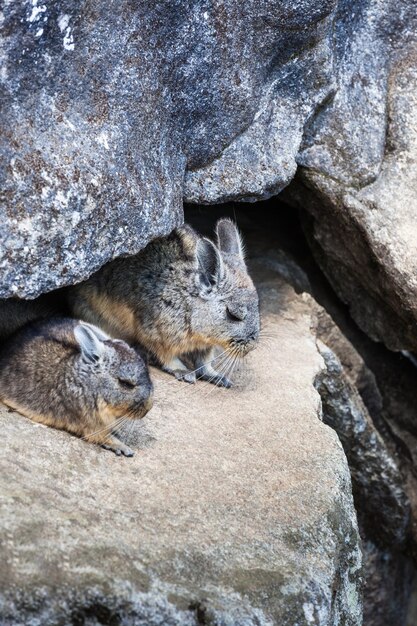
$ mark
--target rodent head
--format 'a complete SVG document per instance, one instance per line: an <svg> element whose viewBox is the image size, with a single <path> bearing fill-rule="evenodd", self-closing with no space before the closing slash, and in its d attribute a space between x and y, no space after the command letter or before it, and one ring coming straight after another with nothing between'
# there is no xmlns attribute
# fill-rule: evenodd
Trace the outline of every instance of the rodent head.
<svg viewBox="0 0 417 626"><path fill-rule="evenodd" d="M97 327L80 321L74 328L74 335L80 350L79 363L83 376L84 381L94 395L99 411L104 411L115 418L119 417L142 418L148 412L152 405L153 388L146 364L136 351L123 341L112 339Z"/></svg>
<svg viewBox="0 0 417 626"><path fill-rule="evenodd" d="M260 325L259 314L259 303L256 289L248 273L245 263L243 245L238 231L234 223L228 219L220 219L216 226L217 246L207 238L198 239L196 250L198 269L196 276L198 294L192 316L192 329L195 334L208 338L213 344L218 344L243 356L256 346L259 336Z"/></svg>

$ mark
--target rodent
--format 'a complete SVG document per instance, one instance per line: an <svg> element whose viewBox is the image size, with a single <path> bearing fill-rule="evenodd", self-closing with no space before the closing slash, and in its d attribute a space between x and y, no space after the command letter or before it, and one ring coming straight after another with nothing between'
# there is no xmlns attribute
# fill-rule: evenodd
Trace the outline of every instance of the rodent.
<svg viewBox="0 0 417 626"><path fill-rule="evenodd" d="M43 319L49 317L55 317L61 315L61 309L54 294L44 294L32 300L25 300L16 298L0 299L0 343L8 337L27 324L38 319Z"/></svg>
<svg viewBox="0 0 417 626"><path fill-rule="evenodd" d="M111 261L86 281L70 289L68 295L69 305L74 315L98 326L113 336L143 347L164 370L187 382L195 382L197 377L225 387L231 387L231 381L211 365L215 347L222 347L232 357L243 356L256 345L260 329L258 295L246 268L242 241L235 225L230 219L220 219L216 226L217 246L210 240L198 235L188 224L176 229L170 235L156 239L137 255Z"/></svg>
<svg viewBox="0 0 417 626"><path fill-rule="evenodd" d="M112 450L118 455L132 456L134 452L111 432L126 419L142 418L152 406L152 386L146 365L134 349L122 341L112 339L100 329L84 322L67 318L57 318L38 321L27 325L8 339L0 350L0 400L8 406L35 421L59 429L65 430L86 440Z"/></svg>

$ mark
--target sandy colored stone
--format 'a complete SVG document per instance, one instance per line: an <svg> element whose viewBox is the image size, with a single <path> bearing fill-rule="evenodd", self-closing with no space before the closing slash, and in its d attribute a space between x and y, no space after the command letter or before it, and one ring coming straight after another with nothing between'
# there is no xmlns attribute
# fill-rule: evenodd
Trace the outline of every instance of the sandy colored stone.
<svg viewBox="0 0 417 626"><path fill-rule="evenodd" d="M124 436L139 449L133 459L124 459L61 432L42 427L4 409L0 414L4 442L0 455L1 624L26 623L36 626L104 623L146 625L268 625L361 624L360 575L360 553L348 466L336 434L320 421L320 399L312 384L322 365L310 329L309 304L273 273L260 268L265 338L259 348L249 356L243 370L234 375L236 386L228 391L200 382L193 388L155 370L156 404L147 417Z"/></svg>

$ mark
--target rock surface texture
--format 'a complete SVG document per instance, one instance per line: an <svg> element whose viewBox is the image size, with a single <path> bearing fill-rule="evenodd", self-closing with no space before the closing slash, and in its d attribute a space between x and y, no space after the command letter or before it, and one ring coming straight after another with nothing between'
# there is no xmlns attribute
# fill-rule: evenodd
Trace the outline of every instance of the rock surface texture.
<svg viewBox="0 0 417 626"><path fill-rule="evenodd" d="M322 399L323 420L337 432L346 454L352 478L353 495L362 541L364 588L364 626L403 626L416 623L415 611L408 616L416 550L416 493L415 464L416 452L415 437L417 418L415 395L417 372L410 359L389 351L381 344L374 343L354 324L345 307L337 298L315 263L305 242L300 244L302 237L300 225L295 229L289 226L283 213L294 217L291 208L269 202L263 211L248 205L239 214L247 245L259 261L288 281L298 293L304 292L303 299L308 306L313 323L312 329L325 366L316 376L315 385ZM198 225L202 230L205 215L200 213ZM188 210L187 219L194 219L193 212ZM218 208L219 214L224 214L226 207ZM270 210L275 208L276 212L273 218Z"/></svg>
<svg viewBox="0 0 417 626"><path fill-rule="evenodd" d="M284 0L230 0L139 3L123 0L107 2L22 0L3 3L1 16L2 62L1 218L0 297L29 297L85 278L110 258L140 250L152 237L165 233L182 220L182 198L202 203L265 198L289 185L299 165L302 184L313 191L308 208L315 217L313 237L323 257L322 264L342 298L350 303L353 315L368 333L395 348L416 347L415 152L416 148L415 51L416 14L414 0L375 2L368 0ZM296 201L296 187L290 195Z"/></svg>
<svg viewBox="0 0 417 626"><path fill-rule="evenodd" d="M317 261L365 334L394 350L417 351L417 14L414 0L184 0L143 3L130 0L5 0L0 9L1 109L0 160L0 298L30 298L85 278L113 257L137 252L153 237L167 233L183 220L182 200L200 204L264 199L278 193L304 210L304 228ZM363 539L366 626L403 624L413 569L408 553L417 555L417 436L413 355L397 375L397 362L361 340L350 342L309 298L294 293L309 290L308 280L271 239L268 250L253 241L254 267L264 302L265 342L250 358L233 391L217 390L202 383L193 389L155 372L158 403L145 421L124 435L140 448L134 460L120 459L60 432L45 429L5 410L0 413L5 441L1 449L1 624L168 625L361 625L361 554L351 484Z"/></svg>
<svg viewBox="0 0 417 626"><path fill-rule="evenodd" d="M201 382L192 388L154 370L156 405L145 419L123 435L139 448L134 459L122 459L67 434L36 425L14 413L0 412L4 443L1 449L1 582L0 623L5 624L146 624L272 626L361 624L361 555L348 466L336 433L320 421L320 399L312 384L323 363L310 330L311 320L310 305L272 270L258 262L255 271L262 301L265 329L273 327L273 335L251 354L244 369L235 375L237 386L226 391Z"/></svg>
<svg viewBox="0 0 417 626"><path fill-rule="evenodd" d="M330 71L328 42L335 0L304 0L293 7L293 0L243 0L188 0L136 3L129 0L59 0L55 2L34 0L3 3L1 15L2 59L1 86L2 90L1 189L1 272L0 297L28 297L85 278L110 258L139 251L151 238L168 232L182 220L184 173L210 164L238 136L244 144L236 153L246 161L236 172L237 181L225 181L223 195L242 194L248 169L256 166L247 194L277 191L293 177L304 120L327 94ZM213 198L208 177L201 190L201 176L187 184L189 198ZM284 133L286 148L277 161L275 153ZM261 160L266 138L269 142L267 163ZM291 87L285 76L291 73Z"/></svg>
<svg viewBox="0 0 417 626"><path fill-rule="evenodd" d="M306 230L317 259L340 297L349 305L352 316L369 336L393 349L417 350L417 128L417 15L414 2L346 3L336 33L338 64L340 68L339 87L333 99L312 121L305 134L303 147L298 157L300 169L297 181L288 195L309 211L314 219L306 221ZM347 29L352 29L348 45L339 45L345 40Z"/></svg>

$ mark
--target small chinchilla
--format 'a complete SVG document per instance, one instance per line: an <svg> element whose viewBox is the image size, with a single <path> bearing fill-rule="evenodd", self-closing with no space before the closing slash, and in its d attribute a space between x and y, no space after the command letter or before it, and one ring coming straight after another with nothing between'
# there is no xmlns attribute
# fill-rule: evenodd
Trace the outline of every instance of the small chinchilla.
<svg viewBox="0 0 417 626"><path fill-rule="evenodd" d="M245 264L241 238L234 223L228 219L220 219L216 226L217 245L199 235L188 225L176 229L169 236L156 239L137 255L112 261L83 283L71 288L68 293L70 307L76 316L100 327L112 336L143 347L164 370L187 382L195 382L196 376L222 386L231 387L231 381L223 374L216 371L212 364L216 347L222 347L227 357L243 356L256 345L260 329L258 296Z"/></svg>
<svg viewBox="0 0 417 626"><path fill-rule="evenodd" d="M54 318L30 323L10 337L0 349L0 400L10 407L37 422L70 432L88 441L112 450L118 455L133 456L133 451L111 433L127 419L142 418L152 406L152 385L145 363L135 350L122 341L112 339L101 330L87 323L67 318Z"/></svg>

